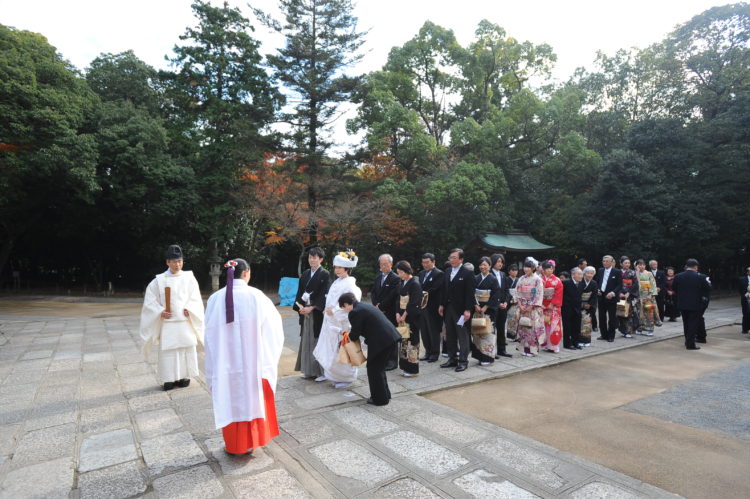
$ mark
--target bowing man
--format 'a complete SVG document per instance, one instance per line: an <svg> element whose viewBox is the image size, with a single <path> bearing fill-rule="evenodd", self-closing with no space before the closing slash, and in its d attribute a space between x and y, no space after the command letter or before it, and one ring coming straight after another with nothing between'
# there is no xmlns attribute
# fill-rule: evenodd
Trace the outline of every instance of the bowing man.
<svg viewBox="0 0 750 499"><path fill-rule="evenodd" d="M473 272L463 266L464 253L462 249L457 248L452 250L449 255L450 269L445 272L444 279L444 291L442 303L438 311L444 317L446 332L446 340L449 356L449 360L441 365L442 368L454 367L456 372L460 372L466 370L468 366L470 320L474 306L474 299L475 281Z"/></svg>
<svg viewBox="0 0 750 499"><path fill-rule="evenodd" d="M438 311L442 298L444 286L444 279L443 272L435 266L435 256L431 253L425 253L422 257L422 270L419 274L419 279L423 291L428 292L428 299L427 306L422 311L420 318L421 324L420 330L425 352L425 356L421 360L431 363L437 361L440 355L441 341L440 335L442 328L442 319Z"/></svg>
<svg viewBox="0 0 750 499"><path fill-rule="evenodd" d="M388 404L391 398L391 394L388 386L385 366L401 338L394 325L376 308L369 304L358 302L354 293L344 293L339 298L339 307L348 314L348 319L351 326L349 336L350 341L356 341L363 337L367 346L367 359L366 366L371 397L367 399L368 404L380 406Z"/></svg>
<svg viewBox="0 0 750 499"><path fill-rule="evenodd" d="M265 445L273 438L279 434L274 397L278 373L278 366L284 342L284 334L281 316L269 298L258 289L248 285L250 278L250 268L246 261L238 258L227 262L227 286L214 293L208 300L206 316L205 363L205 377L212 399L216 430L221 428L227 452L233 454L243 454Z"/></svg>
<svg viewBox="0 0 750 499"><path fill-rule="evenodd" d="M310 267L301 276L293 310L298 311L301 329L300 334L300 345L295 370L301 371L304 378L315 378L323 375L323 370L313 355L322 326L327 293L330 285L330 276L328 271L321 266L325 253L320 247L313 247L308 252L308 260Z"/></svg>

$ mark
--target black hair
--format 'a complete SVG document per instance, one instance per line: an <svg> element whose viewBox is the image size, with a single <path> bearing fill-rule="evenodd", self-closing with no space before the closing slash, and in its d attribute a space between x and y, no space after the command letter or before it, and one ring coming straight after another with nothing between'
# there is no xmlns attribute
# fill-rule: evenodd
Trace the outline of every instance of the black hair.
<svg viewBox="0 0 750 499"><path fill-rule="evenodd" d="M532 268L533 270L537 266L532 260L528 259L523 262L523 267L526 268Z"/></svg>
<svg viewBox="0 0 750 499"><path fill-rule="evenodd" d="M699 265L698 259L690 258L686 261L685 267L688 268L698 267Z"/></svg>
<svg viewBox="0 0 750 499"><path fill-rule="evenodd" d="M449 255L457 252L459 259L463 260L464 258L464 251L460 248L455 248L449 251Z"/></svg>
<svg viewBox="0 0 750 499"><path fill-rule="evenodd" d="M410 275L414 274L413 273L413 270L411 266L408 261L402 260L398 262L397 261L396 266L395 265L396 270L400 270Z"/></svg>
<svg viewBox="0 0 750 499"><path fill-rule="evenodd" d="M421 258L422 259L428 259L432 261L433 262L435 262L435 255L431 253L427 252L429 253L424 253Z"/></svg>
<svg viewBox="0 0 750 499"><path fill-rule="evenodd" d="M626 260L632 261L628 256L624 255L622 256L621 256L619 260L620 264L621 264Z"/></svg>
<svg viewBox="0 0 750 499"><path fill-rule="evenodd" d="M518 265L514 263L514 264L509 265L508 269L506 269L510 272L511 271L517 271L519 270Z"/></svg>
<svg viewBox="0 0 750 499"><path fill-rule="evenodd" d="M587 258L579 258L577 262L578 267L579 266L583 264L587 264L588 263L586 259Z"/></svg>
<svg viewBox="0 0 750 499"><path fill-rule="evenodd" d="M490 267L491 268L493 267L493 263L490 257L484 256L479 259L477 266L477 269L482 262L486 262Z"/></svg>
<svg viewBox="0 0 750 499"><path fill-rule="evenodd" d="M322 259L326 258L325 257L325 253L323 249L317 246L313 247L308 250L308 255L311 256L315 256L319 257Z"/></svg>
<svg viewBox="0 0 750 499"><path fill-rule="evenodd" d="M341 308L346 304L354 306L358 301L355 296L353 292L348 292L343 294L339 298L338 303Z"/></svg>
<svg viewBox="0 0 750 499"><path fill-rule="evenodd" d="M240 279L243 272L245 271L249 271L250 267L247 261L241 258L235 258L232 260L238 263L234 268L234 279Z"/></svg>
<svg viewBox="0 0 750 499"><path fill-rule="evenodd" d="M645 266L646 264L644 260L642 259L638 259L636 262L636 266L641 265L641 264Z"/></svg>
<svg viewBox="0 0 750 499"><path fill-rule="evenodd" d="M496 253L491 255L490 260L490 267L494 267L498 260L502 261L503 265L505 264L505 258L503 254L501 253Z"/></svg>
<svg viewBox="0 0 750 499"><path fill-rule="evenodd" d="M339 267L344 269L347 273L347 275L351 275L352 269L352 268L347 267L343 267L339 266Z"/></svg>
<svg viewBox="0 0 750 499"><path fill-rule="evenodd" d="M545 261L541 264L541 268L544 269L553 268L553 266L551 262L549 261Z"/></svg>
<svg viewBox="0 0 750 499"><path fill-rule="evenodd" d="M567 271L562 271L559 275L560 278L570 279L571 278L571 274Z"/></svg>

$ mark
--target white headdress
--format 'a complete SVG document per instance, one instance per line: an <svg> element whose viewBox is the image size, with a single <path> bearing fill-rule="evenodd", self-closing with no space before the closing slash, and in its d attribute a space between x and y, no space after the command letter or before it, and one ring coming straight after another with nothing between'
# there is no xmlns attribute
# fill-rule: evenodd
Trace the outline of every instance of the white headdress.
<svg viewBox="0 0 750 499"><path fill-rule="evenodd" d="M348 268L353 268L357 266L358 258L353 250L349 250L347 251L342 251L335 255L333 261L333 265L336 266Z"/></svg>

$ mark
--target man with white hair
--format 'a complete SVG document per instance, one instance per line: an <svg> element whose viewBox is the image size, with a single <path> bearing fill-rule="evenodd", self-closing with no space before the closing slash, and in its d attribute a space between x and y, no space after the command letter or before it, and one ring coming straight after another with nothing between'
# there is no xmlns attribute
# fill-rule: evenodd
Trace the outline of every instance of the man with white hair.
<svg viewBox="0 0 750 499"><path fill-rule="evenodd" d="M374 306L384 313L387 319L395 326L396 322L398 291L400 279L396 273L392 270L393 262L393 258L390 254L384 253L378 258L379 270L375 276L371 292L371 301ZM398 349L395 349L392 358L387 361L386 370L391 370L396 369L398 362Z"/></svg>
<svg viewBox="0 0 750 499"><path fill-rule="evenodd" d="M603 267L599 269L596 279L598 287L598 300L600 335L599 340L605 340L613 343L618 322L618 318L616 314L617 302L620 291L622 287L622 271L614 267L614 258L610 255L605 255L602 260Z"/></svg>

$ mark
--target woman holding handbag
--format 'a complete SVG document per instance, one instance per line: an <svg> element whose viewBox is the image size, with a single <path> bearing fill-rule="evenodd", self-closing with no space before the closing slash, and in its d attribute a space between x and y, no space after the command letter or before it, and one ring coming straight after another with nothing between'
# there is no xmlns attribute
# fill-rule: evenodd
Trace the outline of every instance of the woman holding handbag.
<svg viewBox="0 0 750 499"><path fill-rule="evenodd" d="M471 347L471 356L479 361L479 365L486 366L494 363L496 348L496 337L494 333L494 325L500 298L500 288L496 276L490 273L491 265L491 259L485 256L480 259L479 267L480 273L475 276L475 308L472 322ZM480 321L489 319L489 325L473 324Z"/></svg>
<svg viewBox="0 0 750 499"><path fill-rule="evenodd" d="M560 352L560 345L562 337L562 319L561 310L563 299L563 283L558 277L554 275L555 266L553 261L550 260L542 263L544 288L543 294L544 320L546 341L542 345L545 351L556 353Z"/></svg>
<svg viewBox="0 0 750 499"><path fill-rule="evenodd" d="M638 314L640 323L640 327L636 330L636 334L643 334L649 336L653 336L655 323L658 318L658 314L656 298L658 294L656 282L653 273L646 270L646 262L642 259L638 259L636 265L639 288L639 301Z"/></svg>
<svg viewBox="0 0 750 499"><path fill-rule="evenodd" d="M538 263L533 257L528 257L523 265L524 274L518 281L513 291L516 302L515 312L516 334L519 339L519 349L523 349L522 355L534 357L538 352L540 344L544 340L545 334L543 311L543 302L544 284L540 276L534 273Z"/></svg>
<svg viewBox="0 0 750 499"><path fill-rule="evenodd" d="M407 323L409 328L409 335L403 338L400 349L399 366L402 371L402 376L410 377L419 375L419 361L420 319L422 296L422 289L418 278L414 277L411 265L403 260L396 263L396 272L401 280L398 288L399 292L398 312L396 314L396 320L397 324Z"/></svg>

